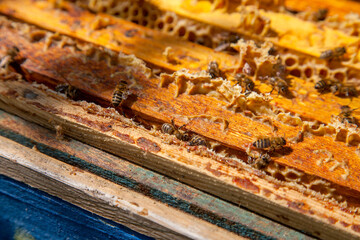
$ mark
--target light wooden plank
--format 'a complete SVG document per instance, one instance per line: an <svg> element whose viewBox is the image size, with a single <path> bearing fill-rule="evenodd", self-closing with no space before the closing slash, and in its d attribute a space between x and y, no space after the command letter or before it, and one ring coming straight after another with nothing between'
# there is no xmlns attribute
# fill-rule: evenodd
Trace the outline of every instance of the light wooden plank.
<svg viewBox="0 0 360 240"><path fill-rule="evenodd" d="M0 135L29 148L35 147L40 152L68 164L74 166L72 174L74 174L78 171L87 171L98 176L106 179L158 201L185 212L244 237L262 238L267 237L273 237L277 239L309 239L306 235L286 227L253 213L174 180L129 162L113 155L70 138L56 139L56 132L44 128L36 124L29 122L0 110Z"/></svg>
<svg viewBox="0 0 360 240"><path fill-rule="evenodd" d="M170 207L165 204L155 201L150 198L92 174L81 170L40 153L35 149L30 150L23 146L0 136L0 173L25 183L99 215L129 227L138 232L160 239L219 239L223 237L230 239L245 239L243 238L195 217Z"/></svg>

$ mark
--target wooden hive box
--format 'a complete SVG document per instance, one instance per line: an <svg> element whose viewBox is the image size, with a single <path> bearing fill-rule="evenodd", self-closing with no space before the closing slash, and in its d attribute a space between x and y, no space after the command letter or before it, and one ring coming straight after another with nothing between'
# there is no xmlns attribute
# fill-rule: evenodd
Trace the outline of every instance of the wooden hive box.
<svg viewBox="0 0 360 240"><path fill-rule="evenodd" d="M330 16L319 19L316 11L292 13L305 10L291 1L164 1L160 0L138 1L55 1L1 0L0 11L3 15L0 20L0 51L1 57L0 108L55 131L60 139L66 135L206 192L234 204L239 204L253 211L322 239L360 238L359 199L360 195L359 172L360 165L359 148L360 139L356 110L360 105L358 96L359 78L359 33L354 30L359 19L355 16L331 16L344 11L335 4L327 6ZM114 106L114 89L125 80L124 100L118 106ZM347 53L324 59L324 51L344 47ZM161 125L172 122L179 135L164 133ZM320 79L331 86L319 93L314 87ZM254 90L238 81L246 78L256 83ZM349 117L342 114L343 106L349 106ZM267 154L269 163L260 164L261 157ZM359 3L351 2L353 11L360 10ZM62 83L63 93L56 92ZM219 68L208 68L216 62ZM285 139L287 144L280 144L280 139ZM246 74L245 78L241 78L236 74ZM70 89L77 89L76 95ZM187 133L188 139L182 138Z"/></svg>

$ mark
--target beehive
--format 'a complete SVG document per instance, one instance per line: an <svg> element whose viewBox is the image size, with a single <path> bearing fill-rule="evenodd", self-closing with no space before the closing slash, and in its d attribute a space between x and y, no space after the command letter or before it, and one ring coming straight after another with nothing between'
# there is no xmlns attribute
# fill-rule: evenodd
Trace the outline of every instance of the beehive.
<svg viewBox="0 0 360 240"><path fill-rule="evenodd" d="M1 18L2 38L1 59L9 59L7 49L14 45L20 46L21 71L4 63L1 69L1 107L5 109L116 154L179 179L232 202L243 204L255 211L265 211L266 215L322 238L336 237L342 234L352 237L359 235L358 199L360 188L357 181L359 164L358 146L360 142L359 130L356 125L344 122L339 116L340 106L349 104L353 108L359 107L359 98L341 98L330 93L319 94L314 88L314 82L326 77L358 87L357 36L352 32L340 32L338 27L325 31L313 29L316 24L286 13L282 1L240 2L216 1L212 2L200 1L193 3L185 1L168 4L161 1L138 2L126 1L41 1L33 3L29 0L0 1L0 12L25 22L21 23L5 18ZM256 169L249 164L248 157L256 158L265 152L251 147L258 134L265 137L283 136L288 140L286 147L271 154L272 162L263 169ZM207 146L193 146L161 131L161 125L172 121L178 126L184 125L192 136L201 136L208 142ZM285 26L273 26L274 21L285 18L305 25L307 32L317 34L320 39L300 52L299 49L312 41L301 38ZM349 44L347 61L328 61L318 58L323 42L327 48ZM123 79L128 83L131 97L119 109L109 108L113 91L117 83ZM73 101L51 91L60 82L69 84L81 90L80 101ZM269 78L287 73L293 75L285 80L289 87L289 96L281 95L278 88L270 94L272 87ZM235 80L235 73L245 72L256 84L255 92L247 93ZM218 52L213 50L225 39L236 34L243 38L230 44L232 52ZM211 76L207 70L209 61L218 61L221 72L220 76ZM144 156L134 156L121 150L124 146L146 152ZM225 20L234 16L242 20L233 29ZM27 89L41 97L33 99L23 92ZM285 73L276 68L281 63L287 67ZM28 117L24 105L36 113ZM287 45L292 36L295 40L293 49ZM85 138L76 133L74 129L87 133ZM47 86L21 82L25 80L32 82L43 83ZM195 10L201 13L189 19ZM277 54L268 54L273 46ZM170 7L175 5L177 12L171 12ZM269 210L276 205L278 212ZM48 117L55 120L51 122L44 121ZM127 118L119 114L123 109ZM246 197L252 200L244 203ZM111 143L106 145L101 139Z"/></svg>

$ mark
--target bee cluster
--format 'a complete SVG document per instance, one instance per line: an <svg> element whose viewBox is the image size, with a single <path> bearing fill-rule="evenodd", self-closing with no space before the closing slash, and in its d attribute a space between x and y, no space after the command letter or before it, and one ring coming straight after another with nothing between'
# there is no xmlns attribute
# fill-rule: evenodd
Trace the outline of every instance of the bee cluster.
<svg viewBox="0 0 360 240"><path fill-rule="evenodd" d="M274 65L270 76L264 77L267 83L273 87L270 93L276 90L280 94L286 97L290 96L289 84L286 78L286 68L282 63L278 63ZM246 74L245 75L246 71L242 71L245 73L239 73L235 74L234 79L233 79L237 85L240 85L244 90L247 95L253 91L254 91L255 85L254 81L250 77L251 73ZM222 74L218 64L216 61L211 61L208 66L207 71L212 78L217 78L222 76ZM247 63L243 66L249 66Z"/></svg>
<svg viewBox="0 0 360 240"><path fill-rule="evenodd" d="M258 149L267 151L257 156L252 155L254 154L249 153L248 159L248 163L252 166L258 169L262 169L266 168L271 161L271 157L270 154L276 150L283 148L286 144L287 143L284 137L267 137L261 136L256 140L252 143L252 147Z"/></svg>
<svg viewBox="0 0 360 240"><path fill-rule="evenodd" d="M171 135L173 135L178 139L185 142L190 146L203 146L208 147L209 145L207 141L202 137L198 135L193 135L191 136L187 131L183 131L182 128L185 127L185 124L183 125L178 128L176 126L173 119L172 118L171 123L164 123L161 128L161 131L164 133Z"/></svg>
<svg viewBox="0 0 360 240"><path fill-rule="evenodd" d="M321 79L315 83L315 88L319 93L323 93L330 92L337 96L341 97L345 97L349 98L356 97L358 96L358 92L355 86L350 85L342 83L336 80L330 79Z"/></svg>
<svg viewBox="0 0 360 240"><path fill-rule="evenodd" d="M338 80L334 79L325 78L320 80L315 83L315 89L321 94L330 92L336 96L346 98L350 98L352 102L353 97L358 97L359 93L357 89L354 85L343 83ZM328 60L329 61L336 60L341 61L343 56L347 52L345 47L339 47L324 51L320 55L320 59ZM345 105L340 108L341 111L339 115L342 123L346 122L358 126L358 122L356 118L352 116L352 112L358 108L352 109L347 105Z"/></svg>
<svg viewBox="0 0 360 240"><path fill-rule="evenodd" d="M346 84L334 79L329 79L325 78L320 80L315 83L315 88L318 92L323 93L330 92L337 96L342 97L346 97L350 98L358 96L358 92L354 85ZM337 47L337 48L324 51L320 54L320 59L328 60L329 61L336 60L340 61L346 52L346 48L344 47Z"/></svg>
<svg viewBox="0 0 360 240"><path fill-rule="evenodd" d="M249 164L256 168L261 169L265 168L271 161L271 153L285 146L287 141L282 137L261 137L252 143L252 147L261 150L266 151L256 156L250 153L248 159ZM272 87L271 93L275 90L281 95L288 98L292 96L289 80L287 77L287 72L286 67L279 58L277 63L273 65L271 73L267 76L263 76L258 79L263 80ZM358 96L358 92L355 86L340 81L335 79L329 79L325 78L315 83L315 88L318 92L323 93L330 92L336 96L340 97L351 98ZM233 79L237 85L240 85L246 95L255 90L255 84L251 77L254 76L255 69L250 69L253 71L248 71L250 67L249 63L245 63L241 73L236 73ZM330 61L341 61L346 52L346 47L338 47L333 49L324 51L320 54L320 59ZM355 109L351 109L348 105L341 107L341 112L339 115L342 123L346 123L358 125L358 121L352 114ZM217 78L224 75L219 68L219 64L213 60L208 66L208 74L213 78ZM326 17L327 11L319 11L316 15L317 21L321 21ZM267 52L269 55L276 54L276 49L272 46Z"/></svg>
<svg viewBox="0 0 360 240"><path fill-rule="evenodd" d="M262 169L266 168L269 163L271 162L271 158L269 154L267 153L263 154L261 154L257 157L254 157L249 155L248 158L248 163L252 166L258 169Z"/></svg>
<svg viewBox="0 0 360 240"><path fill-rule="evenodd" d="M260 137L252 143L252 147L261 150L266 151L257 156L253 154L249 153L248 159L248 163L252 166L258 169L264 169L271 161L271 154L276 150L280 149L286 145L286 140L282 137ZM272 86L272 89L270 93L275 90L280 94L286 97L290 95L289 85L286 72L286 67L278 61L278 63L274 64L271 71L270 75L264 78L268 84ZM234 77L235 84L240 85L244 91L245 95L247 95L252 92L255 88L255 82L251 79L249 74L241 73L237 73ZM207 71L211 78L216 78L220 77L224 75L219 68L219 64L215 61L211 61L208 66ZM194 136L188 145L206 145L204 140L198 136ZM276 51L273 48L272 51Z"/></svg>
<svg viewBox="0 0 360 240"><path fill-rule="evenodd" d="M271 155L276 151L285 147L287 143L285 137L269 136L263 136L256 139L251 145L251 147L261 151L257 154L248 153L248 163L255 168L260 169L265 169L272 160ZM277 63L273 64L267 76L263 76L259 78L272 87L270 94L275 90L278 94L290 99L292 95L290 88L290 84L286 67L279 57ZM164 123L161 128L161 132L174 136L181 141L186 142L188 146L203 146L209 148L209 142L199 135L191 134L184 129L185 125L181 126L177 128L173 119L170 123ZM321 93L330 92L337 96L352 98L358 95L356 88L354 86L343 83L337 80L323 79L315 83L315 89ZM247 63L245 63L242 72L233 74L233 80L235 84L240 86L246 96L255 90L255 83L252 79L256 70ZM320 58L328 61L341 60L342 56L346 53L345 47L341 47L325 51L321 54ZM207 73L210 77L210 79L225 78L227 77L226 73L221 70L217 61L210 61L207 68ZM347 106L343 106L339 115L342 123L357 124L357 119L351 115L354 110ZM119 84L116 88L113 95L113 106L118 106L126 97L126 89L125 84ZM220 51L229 51L229 44L239 39L236 38L227 40L225 47L216 49ZM276 55L277 51L273 46L266 52L270 55Z"/></svg>
<svg viewBox="0 0 360 240"><path fill-rule="evenodd" d="M340 60L341 60L341 56L342 58L346 52L346 48L344 47L336 47L336 48L324 51L321 53L319 58L321 59L330 60L330 61L335 59Z"/></svg>
<svg viewBox="0 0 360 240"><path fill-rule="evenodd" d="M255 84L252 80L245 75L245 74L240 73L235 75L234 79L237 83L239 85L246 90L244 91L246 92L252 92L254 90Z"/></svg>

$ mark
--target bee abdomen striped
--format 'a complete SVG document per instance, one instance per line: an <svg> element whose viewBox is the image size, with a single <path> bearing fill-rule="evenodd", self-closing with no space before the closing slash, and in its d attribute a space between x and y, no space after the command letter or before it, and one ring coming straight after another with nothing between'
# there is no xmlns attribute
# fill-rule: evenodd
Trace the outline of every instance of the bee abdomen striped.
<svg viewBox="0 0 360 240"><path fill-rule="evenodd" d="M122 93L121 93L117 91L116 90L113 94L112 99L112 105L115 107L119 106L119 105L122 101L123 100Z"/></svg>
<svg viewBox="0 0 360 240"><path fill-rule="evenodd" d="M315 89L320 90L325 89L329 86L328 85L324 80L319 80L321 81L316 82L315 87Z"/></svg>
<svg viewBox="0 0 360 240"><path fill-rule="evenodd" d="M267 148L271 146L271 142L269 138L265 138L263 139L259 139L254 142L253 141L253 146L260 149Z"/></svg>
<svg viewBox="0 0 360 240"><path fill-rule="evenodd" d="M207 146L207 143L205 139L199 136L195 136L190 140L189 145L192 146L198 146L202 145L203 146Z"/></svg>
<svg viewBox="0 0 360 240"><path fill-rule="evenodd" d="M343 123L347 122L351 124L356 124L356 119L353 117L346 117L344 118L343 118L341 122Z"/></svg>
<svg viewBox="0 0 360 240"><path fill-rule="evenodd" d="M328 50L321 52L321 53L319 58L322 59L327 59L332 57L333 55L333 50Z"/></svg>
<svg viewBox="0 0 360 240"><path fill-rule="evenodd" d="M124 99L125 97L125 92L127 89L126 84L128 84L124 81L121 81L115 88L115 89L112 96L112 105L115 107L119 106Z"/></svg>
<svg viewBox="0 0 360 240"><path fill-rule="evenodd" d="M175 131L175 129L172 125L168 123L164 123L161 128L162 132L165 133L172 135Z"/></svg>

